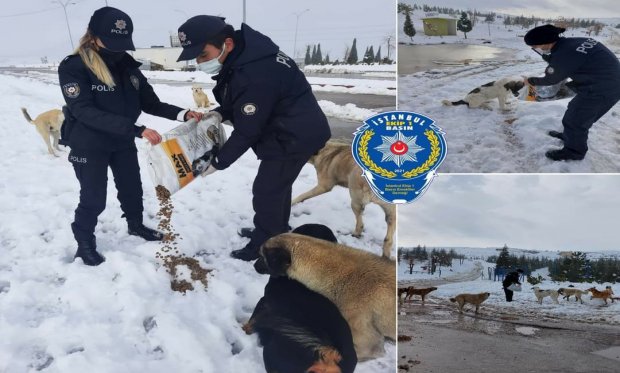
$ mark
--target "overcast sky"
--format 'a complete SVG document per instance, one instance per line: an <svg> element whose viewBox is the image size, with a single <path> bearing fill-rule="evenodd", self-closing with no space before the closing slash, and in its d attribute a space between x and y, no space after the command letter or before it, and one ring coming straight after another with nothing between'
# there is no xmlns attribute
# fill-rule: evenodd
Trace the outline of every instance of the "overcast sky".
<svg viewBox="0 0 620 373"><path fill-rule="evenodd" d="M305 54L305 45L319 43L324 57L329 52L331 60L342 59L346 46L351 45L353 38L357 38L358 55L362 56L367 46L374 45L375 53L378 45L383 44L382 55L386 56L387 43L383 40L390 35L395 36L396 1L392 0L357 1L353 0L323 0L303 1L277 0L246 0L246 22L255 29L271 37L284 52L292 56L295 37L296 13L311 9L299 16L297 43L298 56ZM42 55L59 60L72 51L62 6L49 0L3 1L0 10L0 19L4 32L0 42L0 62L5 61L19 62L23 60L37 62ZM134 41L137 47L148 47L152 45L169 45L169 32L175 32L186 19L199 14L208 14L226 16L228 22L238 29L242 21L243 0L210 1L206 0L108 0L108 4L118 8L129 14L134 24ZM75 4L67 7L73 41L76 45L83 33L93 12L106 4L106 0L73 0Z"/></svg>
<svg viewBox="0 0 620 373"><path fill-rule="evenodd" d="M437 177L429 189L419 200L407 205L398 205L398 243L400 247L417 245L455 247L500 247L506 244L510 247L529 249L556 250L599 250L620 249L620 176L590 175L444 175Z"/></svg>
<svg viewBox="0 0 620 373"><path fill-rule="evenodd" d="M536 16L543 18L555 18L559 16L563 16L569 18L620 18L620 1L616 0L503 0L499 1L495 0L472 0L468 1L458 0L423 0L419 1L405 0L407 3L420 5L424 4L463 9L472 9L517 15Z"/></svg>

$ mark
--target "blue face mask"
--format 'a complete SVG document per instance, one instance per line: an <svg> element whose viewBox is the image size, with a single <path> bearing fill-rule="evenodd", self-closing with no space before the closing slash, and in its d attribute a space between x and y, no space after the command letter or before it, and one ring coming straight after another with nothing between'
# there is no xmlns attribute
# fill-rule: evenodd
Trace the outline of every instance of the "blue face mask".
<svg viewBox="0 0 620 373"><path fill-rule="evenodd" d="M222 63L218 61L223 55L224 54L226 45L224 44L222 48L222 51L219 56L210 60L197 64L197 69L205 73L210 74L218 74L222 67Z"/></svg>

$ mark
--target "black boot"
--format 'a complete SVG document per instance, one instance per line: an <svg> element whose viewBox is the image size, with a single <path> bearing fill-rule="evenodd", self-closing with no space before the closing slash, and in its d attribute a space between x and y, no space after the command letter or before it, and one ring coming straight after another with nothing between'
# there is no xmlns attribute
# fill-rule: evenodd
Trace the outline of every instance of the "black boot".
<svg viewBox="0 0 620 373"><path fill-rule="evenodd" d="M238 259L246 261L252 261L258 259L259 255L258 249L252 248L249 244L244 247L244 248L237 250L232 251L230 255L232 257L236 259Z"/></svg>
<svg viewBox="0 0 620 373"><path fill-rule="evenodd" d="M563 149L550 150L545 153L546 157L554 161L573 160L580 160L584 159L584 155L578 154L565 148L561 148Z"/></svg>
<svg viewBox="0 0 620 373"><path fill-rule="evenodd" d="M145 226L143 224L141 221L128 221L128 231L129 235L139 236L147 241L161 241L164 237L163 233Z"/></svg>
<svg viewBox="0 0 620 373"><path fill-rule="evenodd" d="M96 242L94 238L89 241L78 241L78 249L73 259L80 257L85 265L93 266L97 266L105 261L105 258L101 254L96 251Z"/></svg>
<svg viewBox="0 0 620 373"><path fill-rule="evenodd" d="M241 237L247 238L251 238L254 228L246 227L242 227L244 228L240 228L237 233ZM292 231L292 228L289 224L288 227L288 232Z"/></svg>
<svg viewBox="0 0 620 373"><path fill-rule="evenodd" d="M550 136L561 140L564 141L564 137L563 132L561 132L552 130L547 133Z"/></svg>

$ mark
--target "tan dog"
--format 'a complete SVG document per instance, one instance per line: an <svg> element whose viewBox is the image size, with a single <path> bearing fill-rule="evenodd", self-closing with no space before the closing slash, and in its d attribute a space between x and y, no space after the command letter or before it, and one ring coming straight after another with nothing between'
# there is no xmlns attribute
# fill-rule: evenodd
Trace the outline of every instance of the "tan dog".
<svg viewBox="0 0 620 373"><path fill-rule="evenodd" d="M425 296L427 295L431 292L437 290L437 288L436 287L424 288L415 288L412 286L407 289L407 294L405 297L405 301L407 298L412 299L413 295L420 295L422 299L422 304L426 303L425 302Z"/></svg>
<svg viewBox="0 0 620 373"><path fill-rule="evenodd" d="M605 300L604 301L606 305L607 303L607 298L609 298L612 302L613 303L614 302L613 295L613 290L609 287L602 291L597 290L595 287L592 287L588 289L592 294L591 299L597 298Z"/></svg>
<svg viewBox="0 0 620 373"><path fill-rule="evenodd" d="M575 296L575 301L579 301L582 305L583 303L581 296L583 295L587 295L589 291L575 288L558 288L558 293L564 297L562 298L568 301L569 301L571 296Z"/></svg>
<svg viewBox="0 0 620 373"><path fill-rule="evenodd" d="M463 314L463 308L465 304L470 304L475 305L475 313L478 313L479 308L482 303L487 300L490 295L489 291L484 293L474 294L460 294L453 298L448 299L454 303L454 302L458 303L459 312Z"/></svg>
<svg viewBox="0 0 620 373"><path fill-rule="evenodd" d="M350 144L332 141L328 141L325 147L319 151L316 155L312 156L308 162L314 166L317 174L318 184L310 190L298 196L292 202L292 206L308 199L331 191L336 185L348 188L351 199L351 206L356 218L356 226L352 236L360 238L364 225L362 217L365 206L371 202L375 203L383 209L387 226L387 230L383 245L383 256L389 258L394 243L393 239L396 226L396 209L395 205L385 202L374 195L367 182L362 176L362 171L353 158Z"/></svg>
<svg viewBox="0 0 620 373"><path fill-rule="evenodd" d="M192 92L193 98L198 108L206 108L210 106L211 104L208 97L204 92L202 87L198 84L194 84L193 86L192 84Z"/></svg>
<svg viewBox="0 0 620 373"><path fill-rule="evenodd" d="M314 238L292 233L285 233L272 238L263 244L260 251L261 255L256 265L265 266L271 276L286 276L300 282L310 289L326 297L336 305L349 325L351 330L358 360L366 360L384 355L384 337L396 340L396 279L395 262L362 250Z"/></svg>
<svg viewBox="0 0 620 373"><path fill-rule="evenodd" d="M50 110L42 113L33 120L28 113L26 108L21 108L22 113L28 122L36 126L37 132L40 134L48 148L48 152L52 155L57 156L54 151L54 149L60 151L58 144L60 136L60 130L64 120L64 116L61 110L57 109ZM50 141L50 135L53 139L53 149Z"/></svg>

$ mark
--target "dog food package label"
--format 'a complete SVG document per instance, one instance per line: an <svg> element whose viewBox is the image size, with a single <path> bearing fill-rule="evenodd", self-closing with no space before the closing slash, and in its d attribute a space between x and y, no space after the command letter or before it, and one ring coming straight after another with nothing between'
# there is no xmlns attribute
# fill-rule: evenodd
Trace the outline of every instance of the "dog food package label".
<svg viewBox="0 0 620 373"><path fill-rule="evenodd" d="M212 160L214 147L221 147L227 138L223 125L215 118L209 118L198 122L193 119L184 123L162 135L162 141L154 146L150 146L147 152L148 171L155 187L162 185L172 194L173 194L187 185L207 169Z"/></svg>

